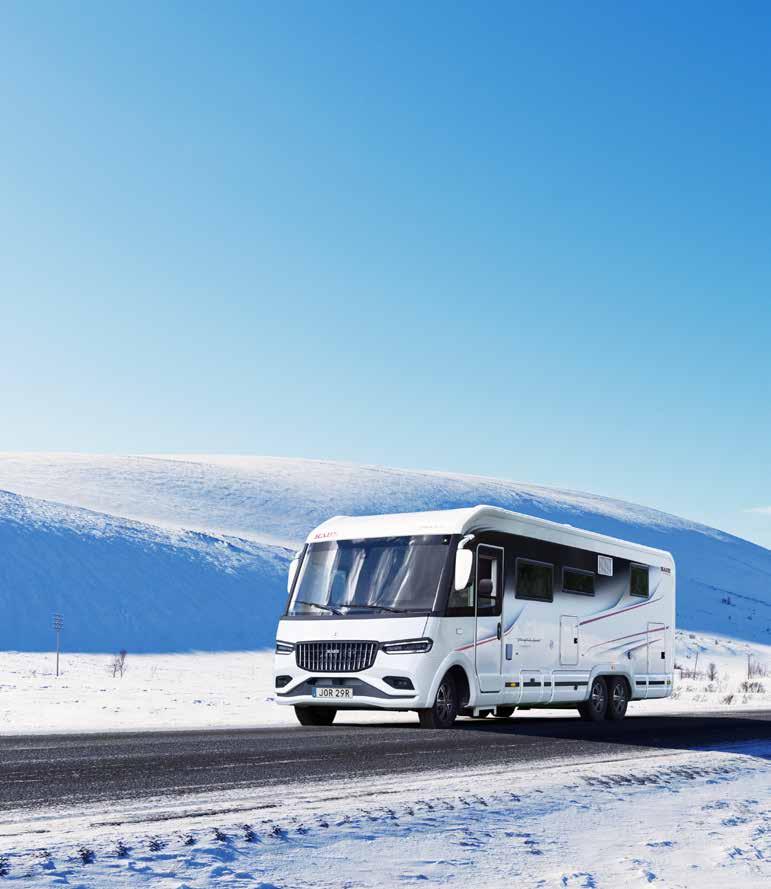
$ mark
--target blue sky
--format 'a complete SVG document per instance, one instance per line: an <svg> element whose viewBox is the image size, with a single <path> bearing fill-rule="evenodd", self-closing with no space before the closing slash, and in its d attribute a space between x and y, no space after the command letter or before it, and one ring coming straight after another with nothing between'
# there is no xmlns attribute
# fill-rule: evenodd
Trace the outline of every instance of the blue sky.
<svg viewBox="0 0 771 889"><path fill-rule="evenodd" d="M502 4L24 4L5 3L0 10L0 372L4 385L0 449L111 452L217 452L307 456L484 474L615 495L708 522L771 546L771 513L749 511L771 506L771 357L771 115L771 11L764 3L648 5Z"/></svg>

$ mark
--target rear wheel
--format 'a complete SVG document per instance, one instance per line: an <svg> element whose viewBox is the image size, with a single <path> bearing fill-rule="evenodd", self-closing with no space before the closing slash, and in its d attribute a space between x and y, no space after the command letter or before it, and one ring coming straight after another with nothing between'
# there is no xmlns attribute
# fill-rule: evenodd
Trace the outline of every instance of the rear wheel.
<svg viewBox="0 0 771 889"><path fill-rule="evenodd" d="M498 706L495 711L495 717L503 719L511 717L515 711L515 707L511 706Z"/></svg>
<svg viewBox="0 0 771 889"><path fill-rule="evenodd" d="M295 706L294 708L296 717L302 726L328 726L332 724L336 715L337 710L330 707L304 706Z"/></svg>
<svg viewBox="0 0 771 889"><path fill-rule="evenodd" d="M606 681L601 677L596 677L592 683L589 700L579 704L578 709L581 716L585 721L599 722L605 719L608 706L608 691Z"/></svg>
<svg viewBox="0 0 771 889"><path fill-rule="evenodd" d="M629 696L626 682L623 678L615 677L609 681L608 695L609 697L606 718L613 721L619 721L623 719L626 713L628 704Z"/></svg>
<svg viewBox="0 0 771 889"><path fill-rule="evenodd" d="M442 680L437 690L435 701L432 707L418 710L420 725L423 728L441 729L448 728L452 726L458 714L458 695L456 685L451 675L446 675Z"/></svg>

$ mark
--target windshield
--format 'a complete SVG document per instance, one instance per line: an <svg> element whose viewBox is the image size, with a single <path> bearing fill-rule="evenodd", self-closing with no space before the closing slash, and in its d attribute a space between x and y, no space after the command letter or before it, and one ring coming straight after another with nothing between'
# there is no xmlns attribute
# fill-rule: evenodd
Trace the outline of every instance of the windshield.
<svg viewBox="0 0 771 889"><path fill-rule="evenodd" d="M290 615L305 614L403 613L428 612L432 610L449 550L449 536L405 536L397 537L334 541L312 544L307 548L288 611Z"/></svg>

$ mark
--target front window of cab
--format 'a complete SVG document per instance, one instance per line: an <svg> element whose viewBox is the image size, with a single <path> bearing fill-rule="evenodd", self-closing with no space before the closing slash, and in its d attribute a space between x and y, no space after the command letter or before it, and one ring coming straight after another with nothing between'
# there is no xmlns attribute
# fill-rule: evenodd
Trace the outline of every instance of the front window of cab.
<svg viewBox="0 0 771 889"><path fill-rule="evenodd" d="M421 613L432 612L450 549L450 537L431 535L328 541L310 544L307 548L286 614L295 615Z"/></svg>

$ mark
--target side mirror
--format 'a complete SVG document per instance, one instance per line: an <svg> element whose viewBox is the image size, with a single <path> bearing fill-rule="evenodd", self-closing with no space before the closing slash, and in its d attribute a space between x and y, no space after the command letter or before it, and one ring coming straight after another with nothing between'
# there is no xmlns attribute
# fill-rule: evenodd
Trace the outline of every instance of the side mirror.
<svg viewBox="0 0 771 889"><path fill-rule="evenodd" d="M289 564L287 583L287 592L290 593L300 565L302 553L298 551Z"/></svg>
<svg viewBox="0 0 771 889"><path fill-rule="evenodd" d="M471 550L461 548L456 551L455 568L454 587L456 591L463 591L469 584L473 562L473 554Z"/></svg>
<svg viewBox="0 0 771 889"><path fill-rule="evenodd" d="M492 579L483 579L478 582L478 596L481 598L492 598L494 587Z"/></svg>

